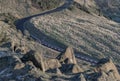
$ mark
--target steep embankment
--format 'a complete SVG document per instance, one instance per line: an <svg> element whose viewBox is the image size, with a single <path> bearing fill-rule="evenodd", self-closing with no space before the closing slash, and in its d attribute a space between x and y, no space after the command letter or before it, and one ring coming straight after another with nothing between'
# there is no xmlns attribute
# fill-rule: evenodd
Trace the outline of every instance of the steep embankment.
<svg viewBox="0 0 120 81"><path fill-rule="evenodd" d="M82 53L90 55L94 57L101 58L105 56L107 57L111 57L112 56L116 62L119 62L120 60L119 56L120 53L119 48L120 50L119 44L120 46L120 40L119 31L120 29L119 24L113 21L107 19L103 16L100 16L100 14L99 7L94 7L97 6L93 0L92 0L91 5L88 1L84 7L84 3L80 0L76 0L76 1L73 6L72 6L67 10L60 12L54 13L47 15L42 16L37 18L33 18L30 22L29 24L31 23L35 24L33 25L38 28L43 32L51 37L64 43L64 44L71 45L77 49ZM92 5L93 4L95 5Z"/></svg>

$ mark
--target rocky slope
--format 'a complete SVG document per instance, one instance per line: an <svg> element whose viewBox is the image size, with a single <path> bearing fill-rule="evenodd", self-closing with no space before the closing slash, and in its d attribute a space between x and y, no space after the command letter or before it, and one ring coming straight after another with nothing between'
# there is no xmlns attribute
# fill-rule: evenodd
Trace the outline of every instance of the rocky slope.
<svg viewBox="0 0 120 81"><path fill-rule="evenodd" d="M100 81L118 81L120 80L119 76L120 76L116 67L113 63L111 59L105 59L105 58L100 60L94 67L92 66L86 70L79 65L74 55L73 49L70 47L68 47L64 53L60 54L57 58L53 59L48 59L44 57L40 53L35 51L31 51L26 54L22 57L20 58L19 56L15 55L8 56L2 57L0 59L1 63L0 64L0 80L3 81L11 81L9 80L18 81L54 81L59 81L57 80L64 81ZM83 65L81 66L85 66L87 65ZM71 55L73 56L68 56ZM63 57L64 55L64 59ZM5 52L4 53L5 55Z"/></svg>
<svg viewBox="0 0 120 81"><path fill-rule="evenodd" d="M47 48L45 46L41 45L37 42L31 38L30 37L28 32L26 31L25 30L26 34L24 35L22 34L20 30L17 30L14 24L14 22L16 19L15 17L9 14L2 14L0 17L0 50L3 51L13 52L17 53L24 54L31 50L31 49L33 50L40 51L45 50L45 49L47 50L43 52L46 54L47 52L48 56L50 54L54 54L52 55L57 54L59 53L55 51L50 49L46 49Z"/></svg>
<svg viewBox="0 0 120 81"><path fill-rule="evenodd" d="M108 19L101 15L100 17L99 12L99 10L97 13L93 12L87 8L88 6L90 9L89 5L85 8L89 10L89 11L84 10L82 6L81 0L76 0L76 2L68 9L60 12L54 13L47 15L42 16L37 18L34 18L29 22L25 25L29 24L28 26L30 29L30 25L36 27L49 36L67 45L71 45L72 46L84 54L87 54L97 58L108 57L112 57L114 60L115 61L119 63L120 57L119 59L120 50L119 52L120 47L119 46L120 42L119 29L120 29L119 25L120 24ZM98 10L97 9L94 5L94 10ZM94 2L95 4L95 1ZM92 8L93 10L93 7Z"/></svg>
<svg viewBox="0 0 120 81"><path fill-rule="evenodd" d="M0 12L1 10L0 19L0 81L120 81L118 68L119 70L119 64L120 60L119 56L120 52L120 35L119 37L120 24L111 20L104 16L112 17L110 13L115 12L114 16L119 15L119 6L118 0L75 0L73 4L67 9L57 12L38 17L34 18L29 21L25 22L25 27L30 30L25 30L23 35L20 30L17 30L13 22L22 17L27 16L38 13L42 11L54 8L60 4L54 0L12 0L8 5L8 0L0 0ZM40 36L37 31L31 29L32 26L40 30L41 32L54 39L58 41L51 42L48 38L44 37L43 41L47 40L47 43L51 43L51 45L58 45L58 42L62 43L63 47L68 46L63 52L59 52L47 47L42 45L37 41L31 38L30 35L31 32ZM89 55L93 57L101 59L97 61L99 62L90 63L75 56L74 49L78 50L80 53ZM54 6L50 1L51 1L57 4ZM107 5L102 5L110 2L108 1L112 2ZM50 3L47 6L48 1ZM106 13L106 9L108 10Z"/></svg>

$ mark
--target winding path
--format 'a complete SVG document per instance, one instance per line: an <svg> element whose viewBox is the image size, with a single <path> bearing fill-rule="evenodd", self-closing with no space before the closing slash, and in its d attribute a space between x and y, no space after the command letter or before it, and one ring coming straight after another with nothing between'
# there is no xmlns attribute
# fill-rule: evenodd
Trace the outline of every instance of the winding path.
<svg viewBox="0 0 120 81"><path fill-rule="evenodd" d="M73 2L73 0L66 0L63 5L60 6L55 9L48 11L38 14L34 15L21 19L20 18L17 22L16 20L16 24L15 24L17 29L22 30L20 31L24 32L24 30L28 30L30 34L30 36L41 44L47 47L57 51L60 52L62 52L68 47L63 44L52 38L51 38L40 31L40 30L33 26L31 26L28 28L24 26L24 23L34 17L41 16L52 13L56 12L61 11L68 8ZM99 60L90 56L79 52L75 50L75 55L76 57L91 63L94 64L96 64L98 61ZM30 31L31 28L32 31Z"/></svg>

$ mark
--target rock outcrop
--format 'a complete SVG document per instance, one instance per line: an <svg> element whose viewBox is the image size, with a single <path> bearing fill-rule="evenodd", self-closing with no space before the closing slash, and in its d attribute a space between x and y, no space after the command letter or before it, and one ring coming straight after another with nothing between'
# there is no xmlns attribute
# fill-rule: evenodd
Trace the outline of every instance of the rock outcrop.
<svg viewBox="0 0 120 81"><path fill-rule="evenodd" d="M116 79L113 72L111 72L107 73L103 72L102 71L100 77L97 78L97 81L119 81L117 78Z"/></svg>
<svg viewBox="0 0 120 81"><path fill-rule="evenodd" d="M76 59L74 55L74 51L73 51L72 47L68 47L65 51L64 53L60 54L57 58L61 63L66 64L77 64Z"/></svg>
<svg viewBox="0 0 120 81"><path fill-rule="evenodd" d="M112 61L111 59L101 59L97 66L96 71L97 72L101 72L101 75L99 79L98 77L98 81L102 81L100 80L106 81L115 81L120 80L120 76L116 67ZM107 80L103 80L103 78L105 79ZM114 79L115 80L113 80L113 79Z"/></svg>
<svg viewBox="0 0 120 81"><path fill-rule="evenodd" d="M73 48L69 46L65 51L65 52L60 54L57 58L60 62L62 64L62 68L61 66L63 72L74 73L78 73L83 72L82 68L80 68L80 67L77 63L74 53Z"/></svg>
<svg viewBox="0 0 120 81"><path fill-rule="evenodd" d="M23 62L28 61L32 61L35 66L39 68L43 71L47 70L45 68L45 63L44 63L42 55L40 53L33 51L31 51L29 52L25 55L24 56L22 59L22 61L25 61Z"/></svg>
<svg viewBox="0 0 120 81"><path fill-rule="evenodd" d="M71 73L78 73L83 72L83 71L82 67L81 69L79 65L75 64L76 65L73 65L71 69Z"/></svg>
<svg viewBox="0 0 120 81"><path fill-rule="evenodd" d="M46 61L46 69L53 69L61 67L61 66L60 62L56 59L50 59Z"/></svg>
<svg viewBox="0 0 120 81"><path fill-rule="evenodd" d="M80 80L81 81L86 81L86 80L83 74L80 74L80 78L79 76Z"/></svg>

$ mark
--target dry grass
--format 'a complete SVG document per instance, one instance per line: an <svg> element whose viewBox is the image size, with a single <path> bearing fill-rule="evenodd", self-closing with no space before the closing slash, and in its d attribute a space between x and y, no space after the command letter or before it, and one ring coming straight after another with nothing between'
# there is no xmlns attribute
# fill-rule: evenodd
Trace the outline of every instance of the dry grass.
<svg viewBox="0 0 120 81"><path fill-rule="evenodd" d="M8 0L0 0L0 13L10 13L14 15L15 17L19 18L29 16L35 14L37 14L43 11L48 10L52 8L56 8L58 6L62 3L63 3L64 0L13 0L9 2Z"/></svg>
<svg viewBox="0 0 120 81"><path fill-rule="evenodd" d="M29 50L33 50L37 51L41 53L42 52L44 57L45 54L45 56L48 55L52 55L54 56L59 53L55 51L47 48L48 47L43 46L37 42L33 40L28 38L27 36L23 36L21 32L16 30L6 23L5 23L2 21L0 21L0 52L1 50L4 51L8 51L8 53L11 49L11 48L9 45L7 48L6 44L10 42L12 44L13 43L18 46L19 49L25 48L27 53Z"/></svg>
<svg viewBox="0 0 120 81"><path fill-rule="evenodd" d="M86 54L88 54L94 57L98 57L101 58L105 56L112 56L116 62L117 61L120 60L119 56L120 52L120 46L119 48L120 43L120 39L119 32L120 29L119 24L109 20L101 16L102 17L95 15L91 15L79 10L75 8L75 10L71 12L72 11L66 10L62 12L59 12L48 15L42 16L38 18L33 18L31 21L34 25L42 31L46 33L50 36L53 37L58 40L63 42L64 43L68 45L71 45L80 51Z"/></svg>

